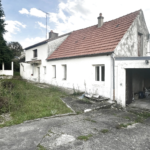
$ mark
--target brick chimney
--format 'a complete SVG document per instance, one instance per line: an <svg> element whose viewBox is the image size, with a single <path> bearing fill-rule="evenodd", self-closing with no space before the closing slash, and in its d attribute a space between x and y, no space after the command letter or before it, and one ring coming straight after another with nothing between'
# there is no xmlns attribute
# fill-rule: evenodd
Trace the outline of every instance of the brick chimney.
<svg viewBox="0 0 150 150"><path fill-rule="evenodd" d="M102 26L103 25L103 21L104 17L103 18L102 13L100 13L98 19L98 28Z"/></svg>
<svg viewBox="0 0 150 150"><path fill-rule="evenodd" d="M54 33L52 29L49 33L49 39L53 38L57 38L58 37L58 33Z"/></svg>

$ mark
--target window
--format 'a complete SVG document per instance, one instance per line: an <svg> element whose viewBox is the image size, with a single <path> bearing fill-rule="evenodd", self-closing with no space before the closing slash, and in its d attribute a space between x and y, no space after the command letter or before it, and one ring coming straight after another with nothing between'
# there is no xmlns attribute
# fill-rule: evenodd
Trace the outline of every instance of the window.
<svg viewBox="0 0 150 150"><path fill-rule="evenodd" d="M56 65L51 66L53 67L53 78L56 78Z"/></svg>
<svg viewBox="0 0 150 150"><path fill-rule="evenodd" d="M95 68L95 81L105 81L105 66L103 65L96 65Z"/></svg>
<svg viewBox="0 0 150 150"><path fill-rule="evenodd" d="M143 54L143 45L142 34L140 33L138 33L138 56L142 56Z"/></svg>
<svg viewBox="0 0 150 150"><path fill-rule="evenodd" d="M95 71L96 75L95 73L96 77L96 81L99 81L99 68L100 70L99 66L97 66L95 67Z"/></svg>
<svg viewBox="0 0 150 150"><path fill-rule="evenodd" d="M105 81L105 66L101 66L101 81Z"/></svg>
<svg viewBox="0 0 150 150"><path fill-rule="evenodd" d="M44 68L44 74L46 74L46 66L42 67Z"/></svg>
<svg viewBox="0 0 150 150"><path fill-rule="evenodd" d="M37 57L37 49L33 50L33 56L34 58Z"/></svg>
<svg viewBox="0 0 150 150"><path fill-rule="evenodd" d="M62 65L63 69L63 80L66 80L67 78L67 66L66 65Z"/></svg>

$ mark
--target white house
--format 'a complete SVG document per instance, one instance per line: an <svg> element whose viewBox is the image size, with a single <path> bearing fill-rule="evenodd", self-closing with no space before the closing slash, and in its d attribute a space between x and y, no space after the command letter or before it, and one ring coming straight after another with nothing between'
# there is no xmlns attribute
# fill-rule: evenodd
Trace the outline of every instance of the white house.
<svg viewBox="0 0 150 150"><path fill-rule="evenodd" d="M104 22L104 18L101 13L98 19L98 24L83 29L77 30L65 35L59 36L55 32L50 32L50 37L49 39L26 48L26 59L25 63L21 63L20 75L24 78L30 80L61 86L68 88L74 88L81 91L85 91L89 93L102 95L108 97L112 100L117 100L118 103L124 106L131 101L134 96L134 93L141 91L145 87L150 87L150 78L147 76L150 75L150 57L148 56L149 52L149 32L147 28L142 10L139 10L108 22Z"/></svg>

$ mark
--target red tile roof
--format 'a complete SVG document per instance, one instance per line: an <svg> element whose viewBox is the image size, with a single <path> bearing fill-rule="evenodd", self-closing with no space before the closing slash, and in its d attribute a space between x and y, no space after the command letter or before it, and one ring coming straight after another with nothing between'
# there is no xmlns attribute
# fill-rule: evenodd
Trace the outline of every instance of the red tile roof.
<svg viewBox="0 0 150 150"><path fill-rule="evenodd" d="M108 22L104 22L103 26L99 28L96 25L86 28L75 31L73 31L63 43L46 59L48 60L58 59L74 57L79 57L98 54L105 53L113 52L117 45L133 22L135 18L136 18L140 11L141 10L134 12L124 16Z"/></svg>

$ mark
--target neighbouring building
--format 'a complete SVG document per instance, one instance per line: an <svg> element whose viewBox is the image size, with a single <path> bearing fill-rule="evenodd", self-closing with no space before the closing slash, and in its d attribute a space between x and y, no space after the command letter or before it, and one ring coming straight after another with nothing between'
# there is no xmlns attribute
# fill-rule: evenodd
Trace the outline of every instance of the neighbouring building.
<svg viewBox="0 0 150 150"><path fill-rule="evenodd" d="M9 69L5 68L5 64L3 63L1 64L0 69L0 79L11 79L12 78L14 74L13 67L13 62L11 62L11 69L7 70Z"/></svg>
<svg viewBox="0 0 150 150"><path fill-rule="evenodd" d="M116 101L123 106L131 102L136 92L142 91L144 87L150 87L150 57L149 40L150 38L142 10L137 11L104 23L104 18L101 13L98 18L98 24L60 36L58 34L51 31L50 33L49 39L26 48L25 63L20 63L21 68L20 71L21 76L26 79L38 82L51 84L68 88L72 88L89 93L102 95Z"/></svg>

